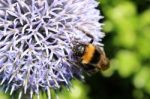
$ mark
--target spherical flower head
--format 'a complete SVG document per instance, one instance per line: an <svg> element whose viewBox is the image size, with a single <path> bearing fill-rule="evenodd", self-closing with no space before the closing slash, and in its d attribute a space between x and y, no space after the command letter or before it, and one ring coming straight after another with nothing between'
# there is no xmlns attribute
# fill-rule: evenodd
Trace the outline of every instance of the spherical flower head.
<svg viewBox="0 0 150 99"><path fill-rule="evenodd" d="M0 79L0 83L4 88L6 92L9 91L11 95L15 90L20 90L19 99L23 93L25 94L29 91L31 98L34 93L38 94L40 90L44 90L48 92L48 96L50 97L50 88L55 89L59 89L62 85L69 86L70 84L70 80L75 76L81 77L82 71L74 66L69 60L73 60L71 56L73 52L71 47L73 46L73 41L77 40L88 43L90 39L85 33L85 31L93 35L94 39L94 44L100 44L99 42L104 35L100 30L102 24L98 23L101 18L100 14L98 10L94 8L98 6L98 2L94 0L0 0Z"/></svg>

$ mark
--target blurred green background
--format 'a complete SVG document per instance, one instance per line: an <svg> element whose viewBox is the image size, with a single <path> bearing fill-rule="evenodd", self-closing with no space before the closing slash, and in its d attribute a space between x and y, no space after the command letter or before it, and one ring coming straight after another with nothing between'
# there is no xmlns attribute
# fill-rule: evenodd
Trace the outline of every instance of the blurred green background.
<svg viewBox="0 0 150 99"><path fill-rule="evenodd" d="M100 4L99 8L104 18L101 22L104 22L103 30L106 34L105 38L102 40L105 45L105 50L109 58L111 63L110 68L106 71L97 73L92 76L85 78L85 82L74 80L72 88L68 91L65 87L59 94L59 99L150 99L150 0L99 0ZM9 99L10 97L9 95L5 95L1 90L0 99ZM45 94L41 94L40 97L42 99L46 99ZM55 95L54 98L55 99Z"/></svg>

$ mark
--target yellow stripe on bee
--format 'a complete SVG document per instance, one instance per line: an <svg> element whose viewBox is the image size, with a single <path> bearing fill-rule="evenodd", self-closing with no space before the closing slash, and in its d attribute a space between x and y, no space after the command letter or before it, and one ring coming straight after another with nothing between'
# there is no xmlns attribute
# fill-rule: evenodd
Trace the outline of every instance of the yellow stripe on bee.
<svg viewBox="0 0 150 99"><path fill-rule="evenodd" d="M91 60L95 51L95 46L91 44L87 45L89 46L86 46L84 55L83 55L81 59L82 59L82 64L88 64Z"/></svg>

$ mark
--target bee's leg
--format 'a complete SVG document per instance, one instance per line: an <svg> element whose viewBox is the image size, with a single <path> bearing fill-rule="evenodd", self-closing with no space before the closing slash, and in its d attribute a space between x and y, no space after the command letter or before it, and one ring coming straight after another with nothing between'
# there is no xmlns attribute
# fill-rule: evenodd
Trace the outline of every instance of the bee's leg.
<svg viewBox="0 0 150 99"><path fill-rule="evenodd" d="M84 64L83 66L84 70L89 71L96 69L95 68L95 67L89 64Z"/></svg>

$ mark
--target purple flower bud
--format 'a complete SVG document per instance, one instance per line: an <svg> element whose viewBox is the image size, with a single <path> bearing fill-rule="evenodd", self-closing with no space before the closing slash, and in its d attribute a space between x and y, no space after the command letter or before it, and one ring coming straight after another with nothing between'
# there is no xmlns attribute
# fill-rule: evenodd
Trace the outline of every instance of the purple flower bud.
<svg viewBox="0 0 150 99"><path fill-rule="evenodd" d="M78 40L84 42L89 42L90 38L83 32L85 31L89 33L94 36L94 44L100 44L99 42L104 35L100 30L102 24L99 23L99 21L102 17L99 12L100 11L94 8L98 6L98 2L94 0L0 0L0 80L0 84L4 86L6 93L9 89L11 94L16 90L21 90L19 95L19 99L21 98L22 94L29 92L32 98L33 93L39 94L39 90L44 90L48 92L48 97L50 98L50 88L55 89L59 89L62 85L69 86L71 79L75 76L82 77L80 68L76 68L73 64L68 61L72 59L71 55L73 43L74 40Z"/></svg>

